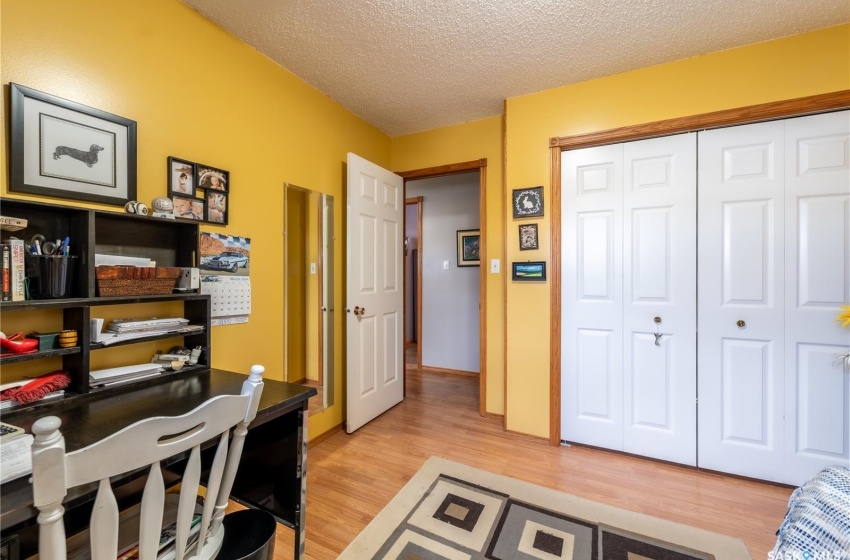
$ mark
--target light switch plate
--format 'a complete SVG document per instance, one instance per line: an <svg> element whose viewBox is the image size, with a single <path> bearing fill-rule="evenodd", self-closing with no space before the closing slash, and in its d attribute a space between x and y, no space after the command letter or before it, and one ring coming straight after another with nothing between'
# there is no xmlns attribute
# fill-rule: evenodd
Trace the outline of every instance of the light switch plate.
<svg viewBox="0 0 850 560"><path fill-rule="evenodd" d="M491 273L496 274L500 273L500 260L498 259L491 259Z"/></svg>
<svg viewBox="0 0 850 560"><path fill-rule="evenodd" d="M317 264L315 263L310 263L310 273L311 275L315 275L317 272Z"/></svg>
<svg viewBox="0 0 850 560"><path fill-rule="evenodd" d="M442 269L445 271L448 271L449 269L449 262L448 260L444 260Z"/></svg>

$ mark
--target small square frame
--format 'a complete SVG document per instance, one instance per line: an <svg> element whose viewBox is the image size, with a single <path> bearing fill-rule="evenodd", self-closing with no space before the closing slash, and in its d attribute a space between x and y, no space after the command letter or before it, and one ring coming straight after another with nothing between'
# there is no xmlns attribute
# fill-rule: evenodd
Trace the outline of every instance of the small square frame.
<svg viewBox="0 0 850 560"><path fill-rule="evenodd" d="M539 248L538 237L538 226L537 222L532 224L521 224L518 226L519 240L519 248L521 251L528 250L536 250Z"/></svg>
<svg viewBox="0 0 850 560"><path fill-rule="evenodd" d="M540 217L544 216L544 210L543 187L539 186L512 190L513 218Z"/></svg>
<svg viewBox="0 0 850 560"><path fill-rule="evenodd" d="M457 230L457 267L467 267L480 266L480 229L472 229L470 230Z"/></svg>
<svg viewBox="0 0 850 560"><path fill-rule="evenodd" d="M512 280L519 282L546 282L546 261L527 261L525 262L512 262Z"/></svg>

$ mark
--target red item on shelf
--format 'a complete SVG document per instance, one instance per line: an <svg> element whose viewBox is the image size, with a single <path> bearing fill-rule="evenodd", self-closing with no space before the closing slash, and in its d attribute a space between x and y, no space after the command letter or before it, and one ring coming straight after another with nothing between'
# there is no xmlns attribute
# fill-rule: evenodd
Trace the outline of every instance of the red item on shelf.
<svg viewBox="0 0 850 560"><path fill-rule="evenodd" d="M23 386L10 388L0 393L0 400L14 400L21 404L28 404L36 401L42 398L51 392L66 388L70 383L71 379L67 372L60 370L42 375L34 379Z"/></svg>
<svg viewBox="0 0 850 560"><path fill-rule="evenodd" d="M0 347L9 350L15 354L19 354L36 351L38 346L38 340L34 339L24 338L23 332L18 332L7 338L0 337Z"/></svg>

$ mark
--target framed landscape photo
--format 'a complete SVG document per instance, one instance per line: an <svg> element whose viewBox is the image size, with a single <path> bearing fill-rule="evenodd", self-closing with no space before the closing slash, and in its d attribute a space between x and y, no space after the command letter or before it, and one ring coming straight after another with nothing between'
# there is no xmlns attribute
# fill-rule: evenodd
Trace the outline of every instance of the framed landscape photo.
<svg viewBox="0 0 850 560"><path fill-rule="evenodd" d="M512 194L513 218L536 217L544 216L543 186L540 186L521 189L513 189Z"/></svg>
<svg viewBox="0 0 850 560"><path fill-rule="evenodd" d="M538 243L538 224L522 224L518 226L519 234L519 250L536 250L539 248Z"/></svg>
<svg viewBox="0 0 850 560"><path fill-rule="evenodd" d="M545 261L512 262L512 281L535 282L546 282L546 265Z"/></svg>
<svg viewBox="0 0 850 560"><path fill-rule="evenodd" d="M169 196L175 195L193 197L195 196L195 163L169 156L167 161L168 167L168 182Z"/></svg>
<svg viewBox="0 0 850 560"><path fill-rule="evenodd" d="M229 172L227 171L200 164L197 164L197 175L198 179L197 184L198 188L215 190L223 192L228 192L230 187Z"/></svg>
<svg viewBox="0 0 850 560"><path fill-rule="evenodd" d="M137 176L137 125L134 121L74 102L12 83L10 87L10 109L11 127L10 150L11 158L10 191L51 196L84 201L122 205L136 198Z"/></svg>
<svg viewBox="0 0 850 560"><path fill-rule="evenodd" d="M473 230L457 230L457 267L480 266L480 230L477 229Z"/></svg>

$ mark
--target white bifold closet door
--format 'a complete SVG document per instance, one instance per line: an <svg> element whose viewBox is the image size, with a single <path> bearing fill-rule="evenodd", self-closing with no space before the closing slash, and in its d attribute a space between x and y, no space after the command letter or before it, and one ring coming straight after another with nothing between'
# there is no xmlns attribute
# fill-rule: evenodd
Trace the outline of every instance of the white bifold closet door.
<svg viewBox="0 0 850 560"><path fill-rule="evenodd" d="M565 152L562 157L563 268L562 273L562 439L692 465L696 464L696 319L695 134L689 134Z"/></svg>
<svg viewBox="0 0 850 560"><path fill-rule="evenodd" d="M767 480L799 484L829 464L850 464L850 375L837 357L850 347L850 336L833 321L839 305L850 301L850 251L848 113L844 112L713 130L699 134L699 362L699 466Z"/></svg>

